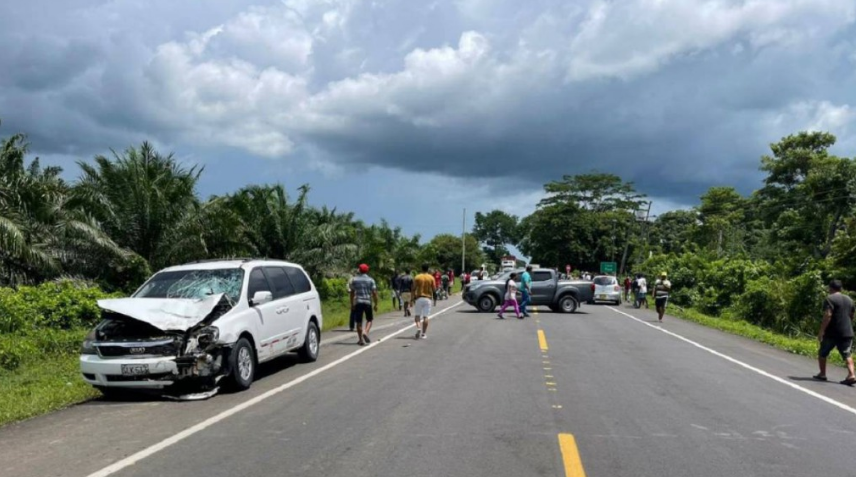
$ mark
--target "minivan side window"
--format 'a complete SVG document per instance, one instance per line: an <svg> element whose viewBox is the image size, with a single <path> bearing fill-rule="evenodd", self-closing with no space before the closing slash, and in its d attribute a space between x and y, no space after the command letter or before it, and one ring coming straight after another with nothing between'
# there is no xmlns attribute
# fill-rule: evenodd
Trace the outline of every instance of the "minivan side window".
<svg viewBox="0 0 856 477"><path fill-rule="evenodd" d="M257 291L272 291L270 286L264 274L260 268L255 268L250 274L248 281L248 294L247 298L251 300Z"/></svg>
<svg viewBox="0 0 856 477"><path fill-rule="evenodd" d="M282 267L264 267L263 269L265 274L273 287L273 293L274 299L281 299L295 294L295 290L285 271Z"/></svg>
<svg viewBox="0 0 856 477"><path fill-rule="evenodd" d="M311 284L305 273L301 270L295 267L285 267L285 270L297 294L311 292Z"/></svg>
<svg viewBox="0 0 856 477"><path fill-rule="evenodd" d="M535 271L532 278L533 282L535 282L548 281L552 279L552 274L548 271Z"/></svg>

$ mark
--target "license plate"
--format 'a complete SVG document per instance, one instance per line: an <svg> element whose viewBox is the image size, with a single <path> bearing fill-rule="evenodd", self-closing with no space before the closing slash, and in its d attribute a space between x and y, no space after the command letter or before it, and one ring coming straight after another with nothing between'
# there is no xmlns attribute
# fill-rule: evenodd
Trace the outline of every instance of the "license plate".
<svg viewBox="0 0 856 477"><path fill-rule="evenodd" d="M135 364L133 365L121 365L121 371L123 376L136 376L145 375L149 374L149 364Z"/></svg>
<svg viewBox="0 0 856 477"><path fill-rule="evenodd" d="M607 295L603 294L600 294L598 298L603 300L607 299Z"/></svg>

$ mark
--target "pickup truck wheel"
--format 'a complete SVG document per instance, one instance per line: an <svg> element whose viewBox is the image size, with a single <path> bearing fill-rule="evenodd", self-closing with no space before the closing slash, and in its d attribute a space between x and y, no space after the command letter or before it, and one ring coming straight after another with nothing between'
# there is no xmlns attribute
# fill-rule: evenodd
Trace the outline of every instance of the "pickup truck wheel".
<svg viewBox="0 0 856 477"><path fill-rule="evenodd" d="M249 342L246 338L240 338L232 350L229 359L229 363L231 371L230 382L232 388L240 391L248 389L251 385L253 380L256 366L255 354Z"/></svg>
<svg viewBox="0 0 856 477"><path fill-rule="evenodd" d="M310 321L308 327L303 347L298 352L301 361L306 362L313 362L317 360L320 347L320 341L317 326L315 323Z"/></svg>
<svg viewBox="0 0 856 477"><path fill-rule="evenodd" d="M578 306L576 299L569 295L562 297L559 303L559 308L560 306L562 312L567 313L574 313Z"/></svg>
<svg viewBox="0 0 856 477"><path fill-rule="evenodd" d="M486 294L479 298L478 303L478 309L482 312L492 312L496 306L496 302L492 296Z"/></svg>

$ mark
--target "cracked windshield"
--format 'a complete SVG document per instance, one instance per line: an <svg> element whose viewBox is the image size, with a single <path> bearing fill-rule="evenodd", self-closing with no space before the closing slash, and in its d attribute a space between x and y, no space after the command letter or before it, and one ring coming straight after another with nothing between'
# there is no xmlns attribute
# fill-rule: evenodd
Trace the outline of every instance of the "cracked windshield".
<svg viewBox="0 0 856 477"><path fill-rule="evenodd" d="M244 273L243 269L223 269L221 270L196 270L161 272L151 278L134 296L142 298L179 298L202 299L210 295L225 294L232 303L240 299Z"/></svg>
<svg viewBox="0 0 856 477"><path fill-rule="evenodd" d="M0 470L1 477L267 477L273 475L335 477L856 477L856 372L853 355L856 288L856 0L0 0Z"/></svg>

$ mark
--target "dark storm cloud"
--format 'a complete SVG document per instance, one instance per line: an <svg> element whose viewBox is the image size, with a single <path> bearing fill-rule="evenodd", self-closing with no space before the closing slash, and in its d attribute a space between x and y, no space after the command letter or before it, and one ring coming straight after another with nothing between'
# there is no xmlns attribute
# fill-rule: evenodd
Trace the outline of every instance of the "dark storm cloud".
<svg viewBox="0 0 856 477"><path fill-rule="evenodd" d="M467 182L531 191L560 176L597 170L618 173L648 194L690 204L710 185L731 184L748 193L759 184L758 159L780 136L807 128L832 130L846 147L855 147L856 99L856 8L850 3L831 0L747 1L666 0L658 2L439 0L435 2L336 0L299 0L210 3L138 0L53 2L34 0L28 6L0 6L1 60L12 67L0 71L0 113L5 131L27 130L37 151L85 155L151 138L183 150L216 146L282 161L320 160L336 167L378 166L408 173L438 173ZM54 4L43 16L35 11Z"/></svg>

